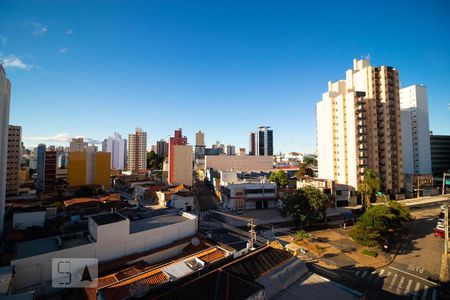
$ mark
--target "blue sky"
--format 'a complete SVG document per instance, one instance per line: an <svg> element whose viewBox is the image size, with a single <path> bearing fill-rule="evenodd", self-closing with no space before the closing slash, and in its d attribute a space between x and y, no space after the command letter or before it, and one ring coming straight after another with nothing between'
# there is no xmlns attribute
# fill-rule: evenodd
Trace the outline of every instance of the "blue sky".
<svg viewBox="0 0 450 300"><path fill-rule="evenodd" d="M316 142L315 125L315 104L326 90L328 81L344 78L346 69L352 68L352 59L370 54L373 65L390 65L399 69L401 85L424 84L428 86L431 130L438 134L450 134L450 5L447 1L353 1L217 1L12 1L2 0L0 4L0 54L7 63L6 72L12 83L10 124L22 125L25 145L32 146L40 142L59 145L74 135L101 140L116 131L126 136L139 126L149 133L149 145L159 138L165 138L180 126L193 144L194 134L198 129L204 130L207 145L218 141L248 148L248 132L260 125L271 125L274 131L275 151L314 151Z"/></svg>

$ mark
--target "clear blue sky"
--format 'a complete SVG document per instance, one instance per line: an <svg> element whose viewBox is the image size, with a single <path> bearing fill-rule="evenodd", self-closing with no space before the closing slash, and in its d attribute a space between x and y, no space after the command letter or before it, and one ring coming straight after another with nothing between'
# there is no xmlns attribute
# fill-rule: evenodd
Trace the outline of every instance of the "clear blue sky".
<svg viewBox="0 0 450 300"><path fill-rule="evenodd" d="M207 144L217 141L248 148L248 132L260 125L272 125L276 151L314 151L316 142L315 123L315 104L326 90L328 80L344 79L345 70L352 67L352 60L370 53L373 65L390 65L400 69L401 85L424 84L428 86L431 130L438 134L450 134L450 5L448 1L309 1L16 1L0 1L0 54L9 66L6 70L12 84L10 124L22 125L25 145L32 146L41 141L51 144L59 144L71 136L81 136L101 140L117 131L126 137L137 126L148 132L150 146L156 139L165 138L180 126L193 144L195 130L204 130Z"/></svg>

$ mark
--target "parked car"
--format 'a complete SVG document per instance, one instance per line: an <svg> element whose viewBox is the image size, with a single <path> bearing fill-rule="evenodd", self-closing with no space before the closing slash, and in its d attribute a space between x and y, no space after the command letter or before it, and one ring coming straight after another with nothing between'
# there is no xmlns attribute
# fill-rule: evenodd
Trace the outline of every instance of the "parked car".
<svg viewBox="0 0 450 300"><path fill-rule="evenodd" d="M445 231L437 228L434 230L435 237L440 237L444 238L445 234Z"/></svg>
<svg viewBox="0 0 450 300"><path fill-rule="evenodd" d="M444 219L443 218L439 218L437 222L437 225L441 225L444 226Z"/></svg>

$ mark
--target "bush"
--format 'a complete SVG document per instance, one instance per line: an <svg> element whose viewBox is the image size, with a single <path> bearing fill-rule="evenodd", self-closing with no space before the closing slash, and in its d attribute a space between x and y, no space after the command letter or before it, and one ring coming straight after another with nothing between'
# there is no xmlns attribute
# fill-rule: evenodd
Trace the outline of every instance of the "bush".
<svg viewBox="0 0 450 300"><path fill-rule="evenodd" d="M297 231L295 235L295 239L296 241L300 241L305 239L309 239L310 235L310 234L303 230L299 230L301 231Z"/></svg>
<svg viewBox="0 0 450 300"><path fill-rule="evenodd" d="M366 249L365 248L362 252L362 254L364 254L372 257L376 257L378 256L377 252L368 250Z"/></svg>

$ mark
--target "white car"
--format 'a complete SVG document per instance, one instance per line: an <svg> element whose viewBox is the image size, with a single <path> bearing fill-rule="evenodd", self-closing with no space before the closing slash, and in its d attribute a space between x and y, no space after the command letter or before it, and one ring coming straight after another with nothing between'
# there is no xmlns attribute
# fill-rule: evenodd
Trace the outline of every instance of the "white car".
<svg viewBox="0 0 450 300"><path fill-rule="evenodd" d="M437 224L443 226L444 224L444 219L443 218L439 218L437 222Z"/></svg>
<svg viewBox="0 0 450 300"><path fill-rule="evenodd" d="M444 212L445 211L446 205L444 204L440 206L441 211Z"/></svg>

